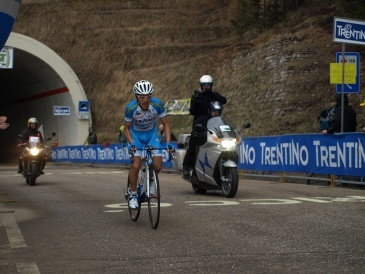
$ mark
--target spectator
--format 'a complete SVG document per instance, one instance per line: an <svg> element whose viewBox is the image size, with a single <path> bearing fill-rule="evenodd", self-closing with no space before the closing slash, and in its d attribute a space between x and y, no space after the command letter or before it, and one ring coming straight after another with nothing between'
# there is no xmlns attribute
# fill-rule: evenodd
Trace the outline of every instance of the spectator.
<svg viewBox="0 0 365 274"><path fill-rule="evenodd" d="M59 145L58 140L58 139L55 132L52 132L52 135L46 139L50 144L50 147L57 147Z"/></svg>
<svg viewBox="0 0 365 274"><path fill-rule="evenodd" d="M343 132L355 132L356 130L357 125L356 114L355 110L349 105L348 100L347 94L344 94L344 119ZM328 129L323 131L323 133L336 133L341 132L341 102L342 94L339 93L335 95L336 104L334 112L334 117L333 121L331 125Z"/></svg>
<svg viewBox="0 0 365 274"><path fill-rule="evenodd" d="M332 125L334 118L334 113L336 106L336 102L334 101L332 101L330 107L321 111L321 112L317 119L319 123L319 128L320 132L325 133L325 130L328 130Z"/></svg>
<svg viewBox="0 0 365 274"><path fill-rule="evenodd" d="M361 107L365 107L365 99L364 102L363 101L360 105ZM365 125L361 130L364 132L365 132Z"/></svg>
<svg viewBox="0 0 365 274"><path fill-rule="evenodd" d="M89 129L89 134L87 139L87 143L88 145L97 144L97 136L93 128L91 126Z"/></svg>
<svg viewBox="0 0 365 274"><path fill-rule="evenodd" d="M127 140L124 134L124 125L121 125L119 129L119 131L118 142L124 144L122 143L127 143Z"/></svg>
<svg viewBox="0 0 365 274"><path fill-rule="evenodd" d="M7 117L5 116L0 116L0 129L4 129L3 130L8 128L10 126L8 125L10 124L6 123Z"/></svg>

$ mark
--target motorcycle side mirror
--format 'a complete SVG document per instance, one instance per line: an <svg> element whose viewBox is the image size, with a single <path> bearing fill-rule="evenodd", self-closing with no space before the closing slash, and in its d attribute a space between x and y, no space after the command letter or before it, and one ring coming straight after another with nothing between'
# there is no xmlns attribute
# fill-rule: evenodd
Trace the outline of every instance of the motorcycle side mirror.
<svg viewBox="0 0 365 274"><path fill-rule="evenodd" d="M243 124L243 129L248 128L252 127L251 126L251 124L250 123L247 123Z"/></svg>
<svg viewBox="0 0 365 274"><path fill-rule="evenodd" d="M250 123L246 123L242 125L242 128L237 132L239 133L244 129L250 128L251 126L251 124Z"/></svg>

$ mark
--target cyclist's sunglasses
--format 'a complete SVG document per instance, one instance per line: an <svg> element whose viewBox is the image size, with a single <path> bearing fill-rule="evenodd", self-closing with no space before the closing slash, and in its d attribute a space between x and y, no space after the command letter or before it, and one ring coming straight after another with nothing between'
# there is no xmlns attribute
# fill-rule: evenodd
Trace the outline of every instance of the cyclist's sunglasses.
<svg viewBox="0 0 365 274"><path fill-rule="evenodd" d="M149 100L153 97L150 95L145 95L147 96L142 95L138 95L137 97L142 100Z"/></svg>

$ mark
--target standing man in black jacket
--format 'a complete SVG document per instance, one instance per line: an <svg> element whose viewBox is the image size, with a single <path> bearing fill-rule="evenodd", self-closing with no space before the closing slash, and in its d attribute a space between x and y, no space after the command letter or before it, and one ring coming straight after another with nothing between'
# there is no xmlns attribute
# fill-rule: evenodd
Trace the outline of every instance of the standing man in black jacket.
<svg viewBox="0 0 365 274"><path fill-rule="evenodd" d="M356 131L357 123L356 113L354 109L349 105L348 100L347 94L344 94L344 122L343 131L346 132L354 132ZM336 104L334 112L334 118L332 123L328 130L325 130L324 133L329 133L329 134L342 132L341 131L341 100L342 96L340 93L335 95Z"/></svg>
<svg viewBox="0 0 365 274"><path fill-rule="evenodd" d="M197 119L202 116L209 114L209 109L210 103L214 101L218 101L222 106L227 102L226 98L217 92L213 92L212 88L213 86L213 78L209 75L203 75L200 79L200 89L195 91L191 98L189 110L190 114L194 116L193 121L192 129L194 129ZM183 165L183 176L188 177L190 172L189 170L193 167L195 160L195 153L192 153L191 149L188 149L184 158ZM196 146L193 138L190 138L189 144L189 148L195 148Z"/></svg>

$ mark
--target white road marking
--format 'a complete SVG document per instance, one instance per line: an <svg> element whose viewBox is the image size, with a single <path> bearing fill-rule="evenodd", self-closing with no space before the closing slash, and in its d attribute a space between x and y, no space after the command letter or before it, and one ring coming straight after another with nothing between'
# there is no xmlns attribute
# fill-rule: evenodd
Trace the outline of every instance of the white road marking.
<svg viewBox="0 0 365 274"><path fill-rule="evenodd" d="M219 206L236 205L240 203L235 201L221 200L211 200L209 201L188 201L184 202L189 204L189 206Z"/></svg>
<svg viewBox="0 0 365 274"><path fill-rule="evenodd" d="M18 273L33 274L39 274L40 272L38 266L34 263L16 263Z"/></svg>
<svg viewBox="0 0 365 274"><path fill-rule="evenodd" d="M298 204L302 202L294 200L286 199L243 199L240 201L247 202L252 202L252 204L267 205L288 204Z"/></svg>
<svg viewBox="0 0 365 274"><path fill-rule="evenodd" d="M126 209L128 209L128 203L119 203L117 204L112 204L104 205L104 207L112 209L113 210L105 210L104 213L115 213L122 212ZM169 207L173 205L169 203L160 203L160 207ZM142 206L141 209L146 209L148 208L148 204L146 203L142 203L141 206Z"/></svg>
<svg viewBox="0 0 365 274"><path fill-rule="evenodd" d="M303 202L323 203L344 202L355 202L360 203L365 202L365 196L349 196L345 197L315 197L311 198L303 197L297 197L290 199L242 199L238 201L230 200L216 200L194 201L185 201L185 204L189 204L189 206L230 206L241 205L240 201L241 202L248 202L254 205L284 205L301 204L303 200ZM112 213L121 212L128 208L128 203L120 203L118 204L113 204L105 205L106 208L110 208L112 210L105 210L104 213ZM163 207L169 207L174 204L168 203L161 203L160 206ZM143 203L141 208L146 208L148 203Z"/></svg>
<svg viewBox="0 0 365 274"><path fill-rule="evenodd" d="M292 199L303 201L313 202L320 203L331 203L331 201L327 201L316 198L305 198L297 197Z"/></svg>
<svg viewBox="0 0 365 274"><path fill-rule="evenodd" d="M5 226L10 245L11 248L22 248L27 247L26 243L20 230L15 219L12 214L6 214L8 213L4 214L1 214L0 219L1 219L4 226Z"/></svg>

